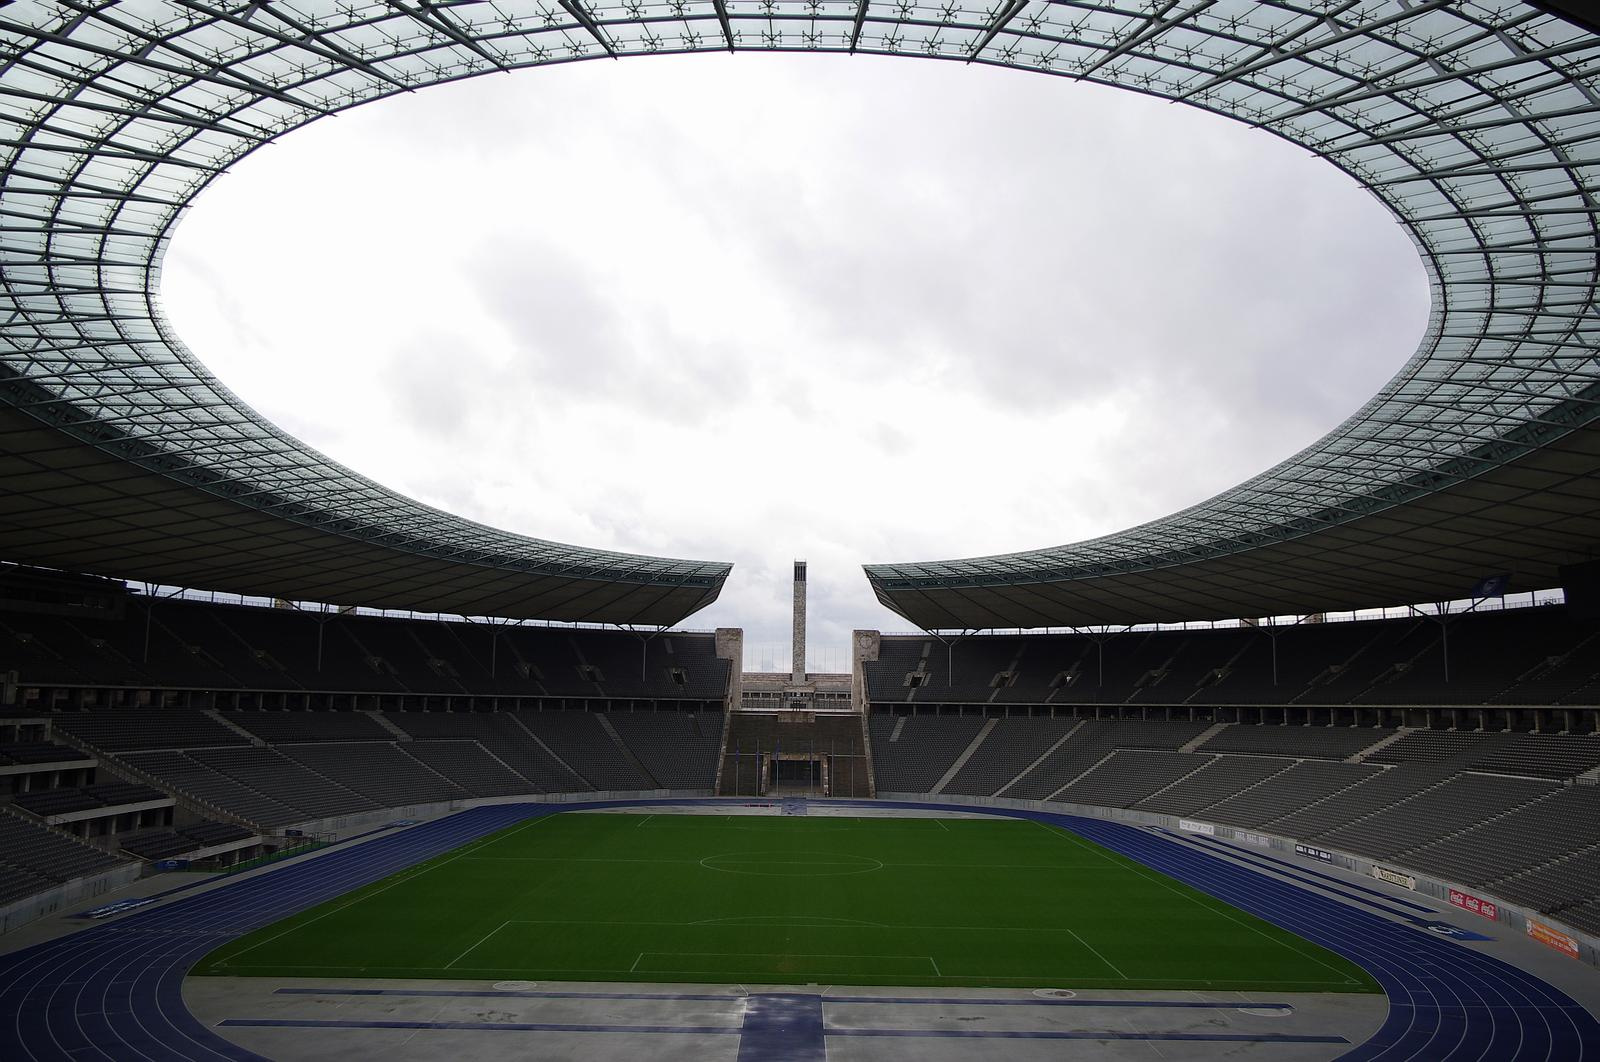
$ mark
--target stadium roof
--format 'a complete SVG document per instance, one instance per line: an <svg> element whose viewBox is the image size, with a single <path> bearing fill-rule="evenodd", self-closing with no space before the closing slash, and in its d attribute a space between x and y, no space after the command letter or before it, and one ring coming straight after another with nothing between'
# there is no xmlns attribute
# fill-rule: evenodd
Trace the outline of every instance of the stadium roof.
<svg viewBox="0 0 1600 1062"><path fill-rule="evenodd" d="M1244 484L1177 514L1120 533L1073 545L969 560L866 566L879 601L925 629L1108 624L1295 614L1467 597L1484 577L1507 574L1514 590L1558 586L1561 566L1593 558L1600 549L1600 321L1595 304L1597 191L1600 180L1600 39L1562 3L1541 4L1561 18L1520 3L1206 4L1129 9L1108 35L1103 15L1068 8L1079 43L1049 53L1089 62L1075 73L1215 109L1303 145L1352 175L1387 206L1411 234L1431 279L1433 308L1420 348L1378 395L1316 444ZM1006 48L1039 49L1035 37L1020 33ZM1018 8L1023 28L1048 9Z"/></svg>
<svg viewBox="0 0 1600 1062"><path fill-rule="evenodd" d="M1520 2L1153 0L1078 3L1008 0L986 7L955 0L502 0L435 3L428 0L114 0L94 4L0 0L0 229L1 557L104 574L305 599L518 616L667 624L716 597L729 566L620 555L520 538L429 509L344 469L268 424L217 382L168 330L155 299L161 258L172 224L195 195L230 162L293 127L377 97L486 72L601 57L712 50L864 52L981 62L1112 84L1192 104L1260 126L1317 152L1370 188L1411 231L1433 282L1434 311L1420 351L1360 412L1307 451L1209 502L1137 529L1075 546L971 561L868 567L881 601L923 627L971 627L1112 622L1313 611L1413 598L1459 597L1476 578L1503 570L1547 586L1555 564L1589 555L1600 538L1597 525L1596 202L1600 41L1581 25Z"/></svg>

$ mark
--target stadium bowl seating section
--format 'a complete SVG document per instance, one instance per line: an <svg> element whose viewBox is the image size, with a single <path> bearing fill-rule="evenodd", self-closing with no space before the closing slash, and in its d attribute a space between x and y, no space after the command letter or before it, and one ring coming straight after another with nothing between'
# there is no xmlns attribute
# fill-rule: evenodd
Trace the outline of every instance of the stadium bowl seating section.
<svg viewBox="0 0 1600 1062"><path fill-rule="evenodd" d="M835 756L835 794L871 795L867 765L878 793L995 797L1195 818L1384 860L1538 909L1591 932L1600 928L1600 738L1593 732L1600 678L1600 627L1555 607L1456 618L1451 629L1452 677L1445 681L1439 623L1432 619L1313 625L1268 634L1251 629L1132 632L1098 639L1071 635L966 637L946 646L920 637L888 637L865 670L869 715L809 723L805 740ZM1 903L111 868L235 846L327 820L433 803L611 791L713 792L758 793L751 752L776 749L794 731L770 715L724 714L729 672L710 635L671 633L645 639L623 632L331 615L175 601L134 602L113 617L0 612L0 670L17 669L22 698L0 715Z"/></svg>

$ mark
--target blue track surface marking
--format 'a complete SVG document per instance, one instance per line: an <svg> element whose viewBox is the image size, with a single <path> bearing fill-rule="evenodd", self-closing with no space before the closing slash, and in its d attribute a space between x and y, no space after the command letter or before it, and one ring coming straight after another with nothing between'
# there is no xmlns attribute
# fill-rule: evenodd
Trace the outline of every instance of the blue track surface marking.
<svg viewBox="0 0 1600 1062"><path fill-rule="evenodd" d="M822 996L806 993L765 993L751 996L747 1002L737 1062L826 1062L822 1000Z"/></svg>
<svg viewBox="0 0 1600 1062"><path fill-rule="evenodd" d="M560 811L645 804L704 805L719 801L687 799L485 806L274 868L0 957L0 1059L71 1059L81 1061L259 1059L198 1022L183 1005L181 986L187 970L222 943L514 824ZM1409 1059L1460 1062L1600 1062L1600 1023L1576 1002L1534 975L1438 935L1169 838L1117 822L1078 818L1040 810L982 809L997 816L1038 821L1077 834L1340 954L1370 972L1391 1001L1387 1020L1372 1038L1341 1056L1348 1062ZM972 806L926 802L826 801L827 806L976 811ZM899 1030L827 1031L827 1035L913 1035ZM763 1035L769 1017L760 1015L741 1035ZM809 1029L812 1018L801 1016L797 1028Z"/></svg>

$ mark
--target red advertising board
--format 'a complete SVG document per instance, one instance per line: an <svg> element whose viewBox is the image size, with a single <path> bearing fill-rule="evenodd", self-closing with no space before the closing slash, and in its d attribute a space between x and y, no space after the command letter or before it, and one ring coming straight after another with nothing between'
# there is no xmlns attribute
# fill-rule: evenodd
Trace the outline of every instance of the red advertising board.
<svg viewBox="0 0 1600 1062"><path fill-rule="evenodd" d="M1498 913L1497 905L1493 902L1451 888L1448 895L1449 902L1453 905L1492 920L1497 919Z"/></svg>
<svg viewBox="0 0 1600 1062"><path fill-rule="evenodd" d="M1535 920L1528 918L1526 926L1527 934L1540 942L1573 958L1579 958L1579 950L1577 942L1569 935Z"/></svg>

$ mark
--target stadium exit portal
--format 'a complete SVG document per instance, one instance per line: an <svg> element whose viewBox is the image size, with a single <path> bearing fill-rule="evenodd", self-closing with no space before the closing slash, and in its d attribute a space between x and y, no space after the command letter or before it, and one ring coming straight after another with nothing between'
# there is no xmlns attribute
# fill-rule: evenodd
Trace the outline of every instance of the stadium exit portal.
<svg viewBox="0 0 1600 1062"><path fill-rule="evenodd" d="M782 755L766 757L765 795L801 795L822 796L829 795L828 757L822 756Z"/></svg>

